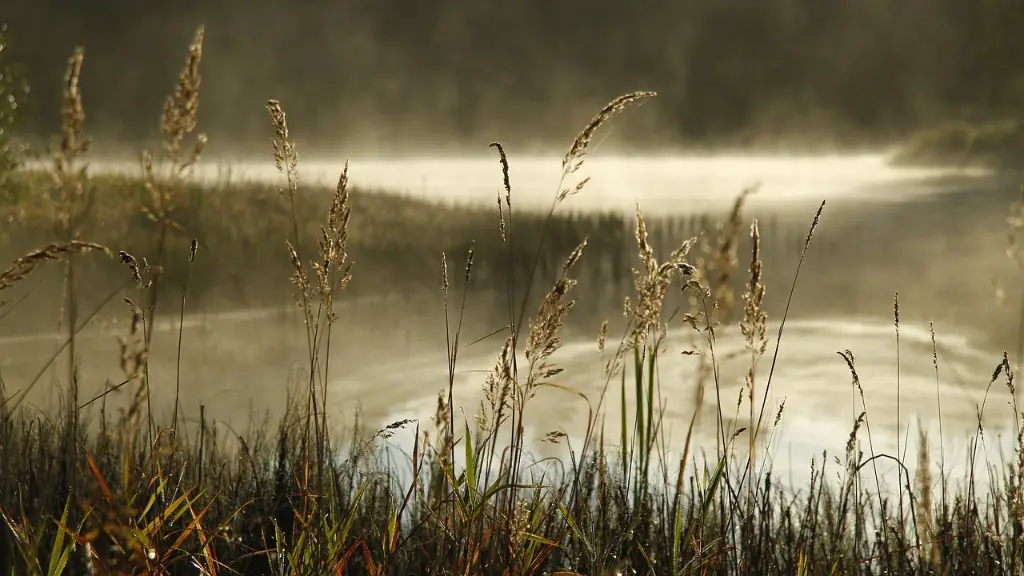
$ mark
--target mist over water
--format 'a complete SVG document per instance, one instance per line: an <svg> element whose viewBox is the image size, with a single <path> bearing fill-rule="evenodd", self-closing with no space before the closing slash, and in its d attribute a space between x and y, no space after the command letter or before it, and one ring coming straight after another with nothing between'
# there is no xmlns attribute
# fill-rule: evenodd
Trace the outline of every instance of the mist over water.
<svg viewBox="0 0 1024 576"><path fill-rule="evenodd" d="M588 187L566 205L572 211L609 210L632 212L638 204L647 216L726 210L741 189L761 183L748 208L759 214L790 214L806 226L822 199L831 207L816 244L796 294L795 308L783 335L768 397L763 398L780 318L771 317L769 354L758 363L756 403L766 400L762 438L770 438L768 453L775 473L799 485L808 479L811 458L842 457L854 422L864 408L855 394L849 369L837 352L851 350L864 392L874 453L904 453L907 465L913 470L920 426L929 435L934 463L941 429L946 469L961 475L969 439L978 426L977 411L1002 352L983 337L983 326L945 322L937 329L937 372L926 317L934 307L958 306L940 295L927 303L932 309L912 311L901 327L899 349L892 320L883 321L886 303L880 301L874 316L852 316L840 297L831 303L815 296L819 313L809 314L801 309L807 288L826 282L814 265L840 253L829 242L830 226L838 221L851 231L863 218L901 220L901 207L972 194L999 197L1000 182L984 170L912 169L890 167L881 154L843 157L597 157L587 160ZM241 429L250 413L283 406L285 385L302 359L296 344L299 327L280 321L281 311L267 310L234 315L185 318L189 378L201 378L208 367L228 363L241 367L189 394L192 413L201 403L216 417ZM413 346L367 334L359 324L338 324L360 348L332 366L331 409L344 422L358 409L366 426L378 427L410 417L428 428L440 391L448 386L439 300L436 313L414 340L428 345ZM497 157L352 160L349 176L358 190L383 190L443 203L492 205L502 183ZM567 445L539 442L550 431L564 432L575 450L582 442L590 409L597 409L605 381L594 338L569 340L555 358L565 370L558 383L587 397L546 389L530 403L527 421L538 456L566 456ZM747 426L748 400L735 412L749 360L735 327L720 332L714 346L720 387L707 380L691 453L714 455L721 437L716 408L720 395L727 431ZM669 463L678 459L688 422L697 407L697 361L680 353L698 336L675 325L660 364L660 383ZM561 158L510 158L514 209L548 210L561 173ZM456 415L472 423L482 397L481 386L499 351L500 338L492 338L460 352L455 385ZM225 167L203 162L193 176L212 183L244 181L282 182L271 162L251 161ZM1005 384L993 384L985 413L986 451L998 451L998 431L1009 442L1013 420ZM305 160L299 164L302 185L333 186L343 165L339 161ZM605 437L612 446L619 437L618 377L611 381L601 407ZM876 281L889 296L914 277L909 270L888 269ZM138 173L135 164L103 161L91 164L92 173L113 172ZM769 279L769 291L778 299L791 279L789 271ZM176 327L172 321L161 338L167 352L153 355L172 358ZM386 443L411 454L411 428ZM938 212L973 227L966 211L955 206ZM986 248L986 266L1002 266L999 244ZM904 238L890 230L904 247L921 235L910 223ZM962 240L939 227L936 232L953 248ZM113 359L117 351L108 340L96 346ZM746 434L737 437L735 451L745 453ZM867 430L860 430L861 450L869 451ZM786 405L777 428L773 423L782 401ZM400 317L388 326L411 330ZM1006 206L988 199L996 215ZM928 270L944 265L936 259ZM289 345L286 330L295 330ZM897 436L897 417L904 436ZM176 368L165 362L165 374Z"/></svg>
<svg viewBox="0 0 1024 576"><path fill-rule="evenodd" d="M566 209L577 211L608 210L634 211L637 204L648 214L662 215L726 209L741 190L758 184L760 192L750 199L750 206L816 206L821 200L898 201L934 193L955 186L948 178L980 178L990 173L980 168L892 167L887 153L861 155L779 156L723 155L593 156L586 161L585 175L590 177L585 193L572 198ZM501 187L501 170L496 156L457 157L351 158L348 178L356 188L403 193L423 200L492 206ZM513 209L548 210L552 204L562 172L561 157L520 157L509 151ZM207 161L195 167L193 177L209 183L248 181L279 183L284 180L270 160L250 160L219 164ZM303 185L333 187L343 167L344 157L328 160L304 157L300 164L300 179ZM138 163L119 161L91 163L92 171L138 174ZM573 175L568 182L573 185L581 176Z"/></svg>

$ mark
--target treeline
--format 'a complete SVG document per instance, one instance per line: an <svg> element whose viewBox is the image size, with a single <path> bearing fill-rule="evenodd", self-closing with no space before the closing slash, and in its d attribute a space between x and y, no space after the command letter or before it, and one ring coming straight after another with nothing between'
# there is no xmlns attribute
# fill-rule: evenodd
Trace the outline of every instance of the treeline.
<svg viewBox="0 0 1024 576"><path fill-rule="evenodd" d="M1024 5L1018 0L680 0L540 1L449 0L445 1L311 0L289 4L264 0L194 0L131 2L124 0L5 0L0 7L0 21L9 21L12 44L4 57L21 63L34 92L22 130L35 136L56 130L63 64L75 45L86 46L83 91L92 133L128 147L154 136L164 95L170 90L195 26L207 25L201 124L211 135L212 154L229 148L264 147L268 131L261 107L268 96L286 101L297 128L316 144L392 149L400 142L412 147L468 146L478 150L497 137L521 151L529 145L561 145L604 101L632 89L656 89L662 96L617 128L614 136L633 143L745 145L774 142L864 144L899 136L917 127L952 118L983 119L1024 110Z"/></svg>

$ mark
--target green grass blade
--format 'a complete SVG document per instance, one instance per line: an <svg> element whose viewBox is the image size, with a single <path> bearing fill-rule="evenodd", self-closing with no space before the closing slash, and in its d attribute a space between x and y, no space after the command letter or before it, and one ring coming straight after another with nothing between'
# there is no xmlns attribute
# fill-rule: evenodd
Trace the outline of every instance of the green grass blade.
<svg viewBox="0 0 1024 576"><path fill-rule="evenodd" d="M470 504L470 506L474 506L476 491L476 472L472 440L468 420L465 420L465 456L466 462L467 500Z"/></svg>
<svg viewBox="0 0 1024 576"><path fill-rule="evenodd" d="M66 526L70 507L71 500L70 495L66 502L57 530L53 546L50 555L50 559L47 571L47 576L58 576L64 573L72 547L64 543L67 537L62 526Z"/></svg>

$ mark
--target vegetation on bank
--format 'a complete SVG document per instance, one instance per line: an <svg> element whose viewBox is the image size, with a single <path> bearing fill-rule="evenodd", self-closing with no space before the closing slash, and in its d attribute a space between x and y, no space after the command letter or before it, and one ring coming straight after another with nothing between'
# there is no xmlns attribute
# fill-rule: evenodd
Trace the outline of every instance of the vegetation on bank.
<svg viewBox="0 0 1024 576"><path fill-rule="evenodd" d="M194 23L205 22L211 30L204 97L204 127L223 151L249 145L245 155L263 153L264 127L250 120L270 92L289 105L307 148L352 150L366 141L401 152L446 149L479 152L479 144L500 136L512 152L538 145L546 150L588 119L588 112L628 86L654 86L661 96L608 136L605 145L742 149L751 146L821 150L834 141L835 149L876 149L916 128L950 117L976 119L986 112L999 116L1024 109L1024 72L1019 55L1024 51L1024 10L1016 0L838 0L826 3L819 0L681 0L673 2L524 2L482 5L477 0L456 0L414 7L366 0L308 0L284 13L274 0L245 0L245 19L239 19L240 4L185 0L165 5L95 0L96 10L69 1L5 0L3 17L10 19L16 42L11 56L24 61L38 101L27 121L31 134L42 137L55 130L61 78L54 71L75 43L87 46L92 63L85 72L91 118L107 143L152 141L157 135L150 115L162 102L165 79L176 72L178 55L172 48L189 36Z"/></svg>
<svg viewBox="0 0 1024 576"><path fill-rule="evenodd" d="M529 250L544 224L543 218L530 210L519 215L520 228L509 233L522 240L511 254L501 258L499 241L490 233L498 219L491 209L428 202L389 192L353 190L351 202L362 218L352 223L351 254L369 268L352 288L359 294L394 291L436 290L437 259L442 252L465 252L473 241L482 261L476 281L481 288L498 289L503 283L500 267L509 264L522 274L535 255ZM225 182L213 185L191 181L177 189L173 211L176 232L165 240L171 253L186 254L191 238L196 238L213 257L190 266L190 282L195 304L203 306L209 293L221 287L243 287L241 301L253 304L280 303L280 296L290 290L285 281L290 263L278 239L292 230L290 207L282 204L276 186L255 182ZM89 199L78 223L83 233L105 245L117 245L130 253L149 254L157 247L159 225L142 210L151 204L147 183L142 175L91 175L84 189ZM52 203L47 191L52 179L47 173L22 171L13 174L0 202L0 214L7 223L3 231L12 258L52 236ZM618 277L627 278L626 252L619 248L629 233L627 219L617 214L564 214L549 223L549 242L569 250L587 234L595 236L594 247ZM317 218L329 206L332 190L316 188L296 200L295 218L299 223L297 231L301 244L315 244L321 234ZM186 268L181 258L167 262L166 275L180 284ZM543 255L545 270L554 269L554 259ZM696 227L695 219L681 219L675 224ZM218 305L236 296L221 292ZM102 267L108 279L120 269Z"/></svg>
<svg viewBox="0 0 1024 576"><path fill-rule="evenodd" d="M1021 574L1024 545L1024 435L1019 435L1014 458L1002 466L970 458L971 469L990 470L997 480L982 494L972 476L958 484L936 471L926 449L916 479L902 474L894 495L886 495L875 476L879 462L902 456L873 453L870 414L858 409L845 455L813 463L811 484L795 492L772 476L767 447L784 412L768 409L775 338L768 330L760 223L744 221L743 196L706 241L687 237L668 250L654 248L645 216L638 212L624 241L632 244L633 283L622 311L624 328L594 335L604 359L605 394L580 400L591 415L587 429L567 434L552 423L548 441L562 444L572 454L559 471L542 473L532 462L524 425L538 390L561 387L553 355L562 346L563 327L575 310L578 278L600 236L574 239L551 270L510 264L523 222L537 221L532 255L553 251L551 221L569 195L586 194L585 161L591 140L615 115L656 95L641 91L619 97L600 110L569 146L550 213L533 218L517 211L510 161L497 143L504 181L492 219L493 254L484 254L480 244L446 246L442 258L430 257L448 317L448 388L439 395L434 422L401 421L348 438L335 432L330 406L331 344L336 310L360 274L372 274L375 262L352 257L362 213L343 171L331 196L313 201L298 184L299 159L282 104L267 101L282 189L261 198L283 225L260 233L276 233L305 325L305 370L285 419L227 439L203 411L160 418L150 399L149 355L153 320L185 310L193 265L201 261L205 247L179 219L191 195L180 174L200 156L206 138L196 134L203 38L200 30L161 118L166 163L162 172L143 170L144 188L125 185L126 193L139 195L141 216L120 231L139 241L134 253L115 236L98 243L88 215L107 202L91 192L82 166L86 124L77 81L85 58L79 50L69 59L62 112L63 130L55 154L49 200L52 243L24 255L0 273L0 297L30 279L40 266L58 264L69 348L61 410L40 416L26 407L18 383L0 381L0 560L3 573L28 574L541 574L855 574ZM119 415L104 411L106 397L80 398L74 351L82 266L104 254L117 258L132 321L123 341L119 391L133 400ZM487 265L507 295L494 370L482 378L487 400L473 414L451 401L462 342L463 296ZM663 398L658 368L668 325L692 329L702 366L700 393L694 399ZM716 450L684 442L682 455L669 456L662 414L667 402L717 403ZM751 363L741 404L717 398L716 342L724 329L741 332ZM375 457L375 447L400 429L414 432L415 446L404 462ZM812 249L824 202L805 232L792 283L779 287L792 302L806 252ZM991 377L992 394L1007 394L1017 413L1014 372L1005 358ZM687 303L689 314L673 316L666 304L673 295ZM620 437L605 437L602 417L620 421ZM165 276L177 259L185 266L180 285ZM853 389L860 390L853 354L846 354ZM399 484L399 469L411 471L411 483ZM315 213L315 234L302 225Z"/></svg>
<svg viewBox="0 0 1024 576"><path fill-rule="evenodd" d="M1001 169L1019 169L1024 155L1024 125L1019 119L1010 118L980 123L972 123L964 121L949 121L929 129L918 131L898 148L892 158L892 162L897 165L954 166L971 166Z"/></svg>

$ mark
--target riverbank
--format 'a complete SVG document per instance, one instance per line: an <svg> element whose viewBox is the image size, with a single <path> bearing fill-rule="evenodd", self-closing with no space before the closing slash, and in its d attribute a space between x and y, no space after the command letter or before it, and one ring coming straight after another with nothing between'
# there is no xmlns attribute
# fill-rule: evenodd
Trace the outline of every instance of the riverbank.
<svg viewBox="0 0 1024 576"><path fill-rule="evenodd" d="M167 239L164 279L175 289L164 293L165 305L174 305L188 273L189 309L219 311L290 305L292 288L288 279L293 271L285 243L294 234L291 209L274 184L251 181L232 183L188 183L175 190L174 228ZM442 253L453 262L464 260L472 244L479 259L472 281L476 290L491 291L505 288L504 262L506 258L519 279L527 278L546 215L517 210L506 250L497 228L497 209L427 201L400 194L356 189L351 192L352 223L347 252L361 272L347 289L353 298L371 295L437 293ZM102 174L89 178L87 210L79 220L80 238L156 263L159 238L158 227L144 212L151 199L141 176ZM551 221L545 242L548 248L539 265L541 273L551 273L585 235L591 235L592 264L587 267L592 274L601 274L601 267L613 267L618 278L628 277L622 240L628 236L629 219L622 215L558 213ZM0 215L7 223L0 257L6 262L53 241L53 208L46 196L51 177L42 172L18 172L0 205ZM295 208L300 250L313 250L321 236L321 227L333 190L325 186L308 186L298 198ZM80 286L94 302L127 279L127 270L113 259L95 255L79 261ZM30 288L33 302L55 301L60 295L59 269L43 269L44 280ZM191 240L198 240L199 250L193 263L188 258ZM24 317L10 322L28 328L32 318ZM652 227L662 228L657 218L652 218Z"/></svg>
<svg viewBox="0 0 1024 576"><path fill-rule="evenodd" d="M1019 172L1024 168L1024 124L1019 119L1010 118L983 122L949 121L919 131L897 147L891 158L892 165L900 167L933 167L944 166L973 167L997 170L1011 170Z"/></svg>

